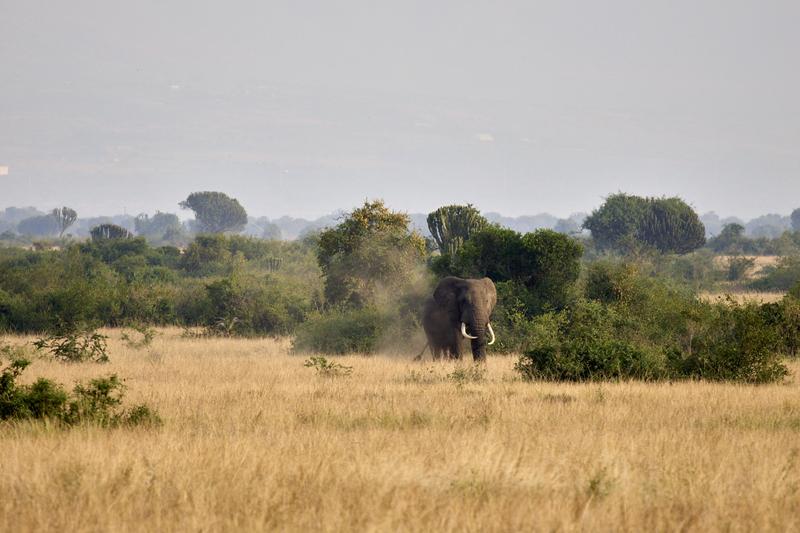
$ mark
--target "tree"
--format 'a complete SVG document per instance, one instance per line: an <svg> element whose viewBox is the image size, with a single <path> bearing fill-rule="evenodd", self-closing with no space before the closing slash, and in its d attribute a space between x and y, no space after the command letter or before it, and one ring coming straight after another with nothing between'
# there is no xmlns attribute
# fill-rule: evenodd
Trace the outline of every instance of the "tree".
<svg viewBox="0 0 800 533"><path fill-rule="evenodd" d="M91 239L95 242L107 240L126 239L133 237L133 235L126 229L118 225L109 223L96 226L90 230Z"/></svg>
<svg viewBox="0 0 800 533"><path fill-rule="evenodd" d="M441 207L427 216L427 226L436 244L442 255L454 256L471 236L487 226L488 222L473 205L453 205Z"/></svg>
<svg viewBox="0 0 800 533"><path fill-rule="evenodd" d="M187 199L179 204L182 208L194 211L200 232L207 233L217 233L232 232L237 233L243 230L248 221L246 211L236 199L231 198L220 192L205 191L190 194Z"/></svg>
<svg viewBox="0 0 800 533"><path fill-rule="evenodd" d="M59 237L61 238L67 229L74 224L77 219L77 215L76 211L68 207L64 206L64 207L53 209L51 214L55 219L58 224L59 230Z"/></svg>
<svg viewBox="0 0 800 533"><path fill-rule="evenodd" d="M637 235L639 240L663 253L672 253L685 254L705 245L705 227L694 210L680 198L647 198L647 208L639 224Z"/></svg>
<svg viewBox="0 0 800 533"><path fill-rule="evenodd" d="M687 253L705 245L705 229L696 212L680 198L646 198L620 193L610 197L584 221L583 227L591 231L592 237L601 249L611 249L624 253L632 253L644 248L650 248L665 253Z"/></svg>
<svg viewBox="0 0 800 533"><path fill-rule="evenodd" d="M743 225L736 223L731 223L725 225L719 235L709 241L709 247L716 252L727 252L740 253L744 239L745 241L744 232L745 229Z"/></svg>
<svg viewBox="0 0 800 533"><path fill-rule="evenodd" d="M325 292L328 303L336 305L342 304L357 308L374 304L379 296L380 289L384 289L389 293L410 283L416 275L425 256L425 241L420 235L408 230L409 218L406 214L392 211L381 201L368 202L356 209L334 228L329 228L319 233L317 257L325 279Z"/></svg>
<svg viewBox="0 0 800 533"><path fill-rule="evenodd" d="M790 216L792 229L795 231L800 231L800 207L791 212Z"/></svg>
<svg viewBox="0 0 800 533"><path fill-rule="evenodd" d="M38 236L42 237L55 235L59 230L59 223L52 214L29 217L19 222L17 229L20 234L32 236Z"/></svg>
<svg viewBox="0 0 800 533"><path fill-rule="evenodd" d="M571 288L577 280L580 272L580 259L583 253L583 246L575 239L549 229L542 229L522 235L510 229L492 225L474 235L464 246L455 262L453 274L471 277L488 277L499 283L507 282L513 284L511 292L524 307L527 313L532 315L547 309L561 309L568 301Z"/></svg>
<svg viewBox="0 0 800 533"><path fill-rule="evenodd" d="M146 214L139 214L134 221L136 234L143 236L152 241L172 241L182 236L183 231L181 223L177 215L170 213L165 213L157 211L152 217Z"/></svg>
<svg viewBox="0 0 800 533"><path fill-rule="evenodd" d="M601 249L613 249L624 252L629 252L638 248L636 236L640 223L647 209L647 204L644 198L618 193L607 198L603 204L586 218L582 227L590 231L593 239Z"/></svg>

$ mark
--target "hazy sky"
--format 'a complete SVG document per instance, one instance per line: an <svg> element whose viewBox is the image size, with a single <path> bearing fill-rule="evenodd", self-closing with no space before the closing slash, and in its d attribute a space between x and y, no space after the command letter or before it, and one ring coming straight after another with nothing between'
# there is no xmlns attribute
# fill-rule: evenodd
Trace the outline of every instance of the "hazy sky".
<svg viewBox="0 0 800 533"><path fill-rule="evenodd" d="M446 203L472 202L483 210L515 215L546 211L562 216L596 207L608 193L618 191L652 195L681 195L700 210L747 217L768 212L787 213L800 204L800 4L797 0L525 1L218 1L0 0L0 165L10 165L10 175L0 177L0 205L73 206L83 215L178 209L176 204L194 190L221 190L239 198L252 215L316 216L380 196L395 208L421 213Z"/></svg>

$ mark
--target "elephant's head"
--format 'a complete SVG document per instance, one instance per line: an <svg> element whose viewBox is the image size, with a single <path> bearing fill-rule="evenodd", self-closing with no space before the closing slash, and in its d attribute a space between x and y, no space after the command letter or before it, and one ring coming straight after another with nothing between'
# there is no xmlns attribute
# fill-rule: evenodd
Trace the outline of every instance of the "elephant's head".
<svg viewBox="0 0 800 533"><path fill-rule="evenodd" d="M485 356L487 344L493 344L495 336L490 323L490 319L497 300L495 285L489 278L475 279L465 279L454 277L446 277L440 281L434 292L434 300L443 308L447 310L451 324L458 328L462 336L470 339L474 360L482 360Z"/></svg>

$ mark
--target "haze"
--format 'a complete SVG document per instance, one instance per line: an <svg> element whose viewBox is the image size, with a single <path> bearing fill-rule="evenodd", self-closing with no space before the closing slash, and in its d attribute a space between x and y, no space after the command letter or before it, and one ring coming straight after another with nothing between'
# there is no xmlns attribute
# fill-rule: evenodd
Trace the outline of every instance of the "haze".
<svg viewBox="0 0 800 533"><path fill-rule="evenodd" d="M340 1L136 2L3 0L0 6L0 166L6 166L0 205L72 206L84 217L101 213L171 211L193 190L220 190L238 198L252 215L313 217L381 196L394 208L424 213L443 204L470 202L482 209L513 216L547 211L559 216L596 207L609 192L682 196L699 210L749 217L768 212L787 213L800 205L800 70L798 66L800 4L793 1L620 1L396 2Z"/></svg>

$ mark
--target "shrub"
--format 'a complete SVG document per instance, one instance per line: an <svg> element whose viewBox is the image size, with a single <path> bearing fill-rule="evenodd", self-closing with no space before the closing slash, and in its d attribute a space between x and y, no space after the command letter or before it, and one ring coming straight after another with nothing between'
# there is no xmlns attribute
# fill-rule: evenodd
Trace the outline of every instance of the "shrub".
<svg viewBox="0 0 800 533"><path fill-rule="evenodd" d="M105 363L109 361L107 353L107 336L94 332L79 333L74 332L52 335L48 337L39 339L32 344L38 350L48 351L52 357L63 362L71 363L86 362Z"/></svg>
<svg viewBox="0 0 800 533"><path fill-rule="evenodd" d="M121 339L129 348L136 349L140 349L150 345L157 334L156 330L145 325L131 325L132 332L123 331L121 335Z"/></svg>
<svg viewBox="0 0 800 533"><path fill-rule="evenodd" d="M737 381L751 383L765 383L778 381L788 374L788 370L780 361L781 340L777 329L771 325L758 305L752 303L741 305L732 300L711 306L710 315L704 322L700 323L699 331L693 336L688 353L680 353L675 350L670 354L672 362L680 376L722 381Z"/></svg>
<svg viewBox="0 0 800 533"><path fill-rule="evenodd" d="M314 368L319 376L326 377L332 377L347 376L351 374L353 370L353 367L340 364L332 361L328 361L325 357L319 356L315 356L308 359L304 362L304 366L310 368Z"/></svg>
<svg viewBox="0 0 800 533"><path fill-rule="evenodd" d="M389 321L386 315L373 308L330 310L326 313L313 315L298 328L294 342L294 350L298 352L317 352L331 354L343 354L352 353L369 354L376 351L387 330Z"/></svg>
<svg viewBox="0 0 800 533"><path fill-rule="evenodd" d="M156 412L144 404L136 405L128 409L121 408L124 391L124 385L116 375L91 380L88 384L76 384L72 392L68 394L62 386L44 378L40 378L30 385L18 385L16 381L30 363L22 358L11 362L0 374L0 421L32 419L47 419L68 426L83 424L91 424L107 427L147 425L159 425L162 421Z"/></svg>
<svg viewBox="0 0 800 533"><path fill-rule="evenodd" d="M746 277L747 273L755 266L755 259L753 258L742 256L729 256L727 263L727 271L726 278L730 281L739 281Z"/></svg>
<svg viewBox="0 0 800 533"><path fill-rule="evenodd" d="M521 355L515 367L525 380L537 379L575 381L621 379L660 379L667 375L666 357L653 348L627 340L619 335L624 328L625 317L619 315L612 307L596 302L583 302L555 316L548 317L546 325L551 329L546 336L535 343L535 347Z"/></svg>
<svg viewBox="0 0 800 533"><path fill-rule="evenodd" d="M763 275L759 278L750 283L750 287L756 290L788 291L796 285L800 283L800 257L796 256L782 257L776 265L772 265L765 267L762 271Z"/></svg>

